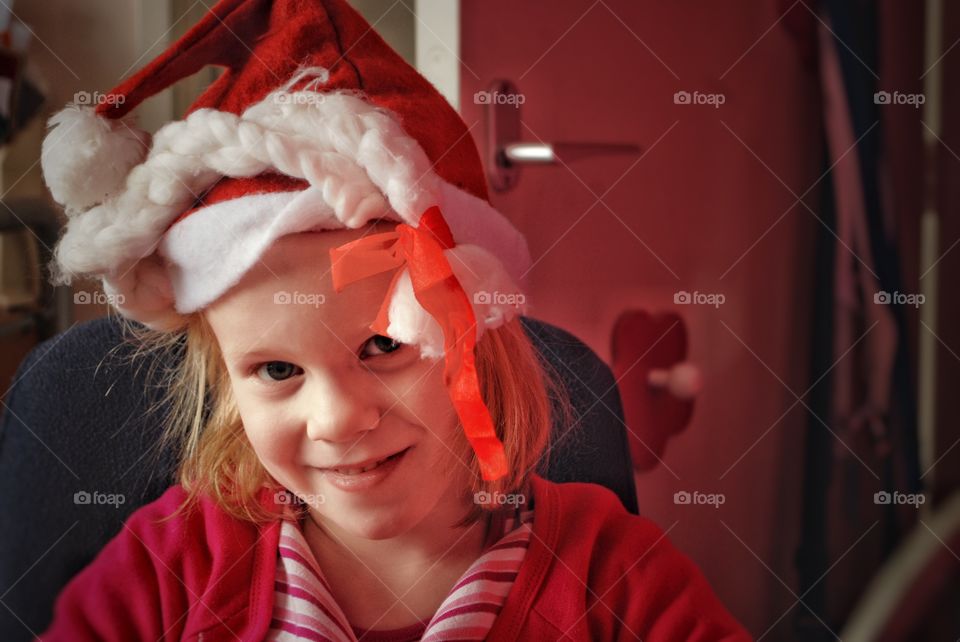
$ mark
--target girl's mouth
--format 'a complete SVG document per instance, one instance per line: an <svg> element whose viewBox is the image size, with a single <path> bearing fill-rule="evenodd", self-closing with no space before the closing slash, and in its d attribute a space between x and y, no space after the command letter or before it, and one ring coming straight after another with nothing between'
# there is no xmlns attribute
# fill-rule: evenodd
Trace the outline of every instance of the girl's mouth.
<svg viewBox="0 0 960 642"><path fill-rule="evenodd" d="M364 467L344 467L330 468L329 471L342 475L355 475L379 468L381 466L387 462L397 459L407 452L408 448L393 454Z"/></svg>
<svg viewBox="0 0 960 642"><path fill-rule="evenodd" d="M343 468L331 468L325 470L326 478L330 484L341 490L349 492L357 492L367 490L376 486L392 474L405 459L406 454L413 448L412 446L365 467Z"/></svg>

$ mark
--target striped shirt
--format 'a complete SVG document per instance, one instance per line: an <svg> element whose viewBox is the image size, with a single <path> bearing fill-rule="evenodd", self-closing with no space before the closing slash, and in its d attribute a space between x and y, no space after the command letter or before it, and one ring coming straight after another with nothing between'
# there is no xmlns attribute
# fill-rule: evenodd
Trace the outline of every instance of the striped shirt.
<svg viewBox="0 0 960 642"><path fill-rule="evenodd" d="M366 630L351 626L333 597L330 587L306 541L299 523L287 519L282 522L279 544L273 615L270 631L265 639L269 641L309 640L321 642L395 642L455 640L483 640L491 628L513 584L528 547L533 522L533 498L526 492L527 503L494 512L483 552L454 585L430 621L392 630Z"/></svg>

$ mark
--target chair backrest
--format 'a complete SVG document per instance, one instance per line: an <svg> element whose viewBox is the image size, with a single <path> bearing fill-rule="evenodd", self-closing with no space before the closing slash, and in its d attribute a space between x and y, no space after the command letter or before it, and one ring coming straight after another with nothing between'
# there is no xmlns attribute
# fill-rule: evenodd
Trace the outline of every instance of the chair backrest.
<svg viewBox="0 0 960 642"><path fill-rule="evenodd" d="M0 640L28 640L45 629L51 619L53 602L63 585L93 559L135 509L159 497L172 482L173 454L155 449L164 409L162 403L152 415L147 410L162 399L162 391L148 381L150 363L130 364L131 346L125 342L119 320L109 317L79 324L37 346L22 362L3 406L0 422L0 604ZM555 425L547 465L538 473L557 482L575 481L599 483L614 491L630 512L637 513L635 488L619 395L609 368L590 349L572 335L543 322L523 318L524 327L542 355L555 367L564 383L574 410L574 425Z"/></svg>

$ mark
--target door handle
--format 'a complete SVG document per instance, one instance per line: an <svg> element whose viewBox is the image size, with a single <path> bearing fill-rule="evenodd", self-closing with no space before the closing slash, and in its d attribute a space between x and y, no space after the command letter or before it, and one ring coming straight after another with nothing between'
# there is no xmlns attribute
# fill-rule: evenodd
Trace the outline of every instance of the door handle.
<svg viewBox="0 0 960 642"><path fill-rule="evenodd" d="M687 325L682 317L672 312L651 312L641 309L626 309L616 318L611 334L611 368L618 387L628 432L628 444L635 469L641 471L651 470L660 464L668 443L687 428L691 421L698 394L704 389L702 368L690 361Z"/></svg>
<svg viewBox="0 0 960 642"><path fill-rule="evenodd" d="M648 373L648 383L652 389L667 391L681 401L692 401L699 395L703 388L703 376L700 368L696 365L689 362L680 362L668 368L651 369Z"/></svg>
<svg viewBox="0 0 960 642"><path fill-rule="evenodd" d="M641 146L633 144L598 142L565 142L545 143L523 142L521 128L521 109L525 98L510 80L495 80L487 91L475 94L474 101L485 105L486 131L486 168L491 185L495 191L504 192L515 187L519 179L521 167L525 165L558 165L598 156L621 155L637 156L642 152Z"/></svg>
<svg viewBox="0 0 960 642"><path fill-rule="evenodd" d="M639 147L635 145L610 143L530 143L516 142L503 145L502 154L504 161L510 165L527 164L559 164L591 157L615 154L637 154L641 151Z"/></svg>

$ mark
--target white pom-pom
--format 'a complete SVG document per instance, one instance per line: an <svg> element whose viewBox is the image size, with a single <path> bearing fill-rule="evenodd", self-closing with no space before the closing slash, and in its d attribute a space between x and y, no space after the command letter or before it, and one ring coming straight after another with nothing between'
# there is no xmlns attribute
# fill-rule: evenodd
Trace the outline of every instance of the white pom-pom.
<svg viewBox="0 0 960 642"><path fill-rule="evenodd" d="M416 298L408 269L404 268L398 279L388 309L389 324L387 330L388 336L404 344L417 345L420 349L421 358L437 359L444 355L444 340L443 331L438 323L420 304Z"/></svg>
<svg viewBox="0 0 960 642"><path fill-rule="evenodd" d="M509 275L499 259L478 245L459 244L443 252L473 308L476 324L476 341L480 340L486 330L499 327L514 318L526 314L529 307L524 294ZM399 342L419 346L422 358L438 358L444 356L444 340L443 331L438 322L421 306L414 293L409 271L405 267L398 278L388 310L388 335Z"/></svg>
<svg viewBox="0 0 960 642"><path fill-rule="evenodd" d="M66 208L68 214L85 210L104 201L122 188L131 169L145 160L150 145L150 135L121 120L114 120L98 116L93 108L71 105L49 118L49 132L43 140L41 162L44 179L54 199Z"/></svg>
<svg viewBox="0 0 960 642"><path fill-rule="evenodd" d="M497 328L515 317L527 314L529 307L526 295L509 274L505 267L497 257L478 245L459 243L454 247L444 251L453 271L473 306L476 319L479 339L485 329Z"/></svg>

